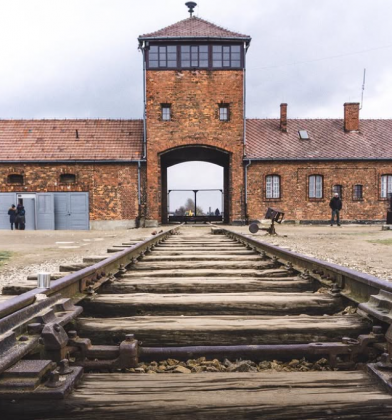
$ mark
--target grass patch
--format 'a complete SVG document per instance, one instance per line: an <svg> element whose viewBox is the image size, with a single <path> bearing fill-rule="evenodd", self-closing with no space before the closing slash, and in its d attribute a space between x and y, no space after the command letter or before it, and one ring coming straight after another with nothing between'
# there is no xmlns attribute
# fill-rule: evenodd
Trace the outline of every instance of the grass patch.
<svg viewBox="0 0 392 420"><path fill-rule="evenodd" d="M2 266L4 262L8 260L11 256L11 252L7 251L0 251L0 267Z"/></svg>
<svg viewBox="0 0 392 420"><path fill-rule="evenodd" d="M392 237L391 239L386 239L374 240L370 240L367 242L378 244L390 246L392 245Z"/></svg>

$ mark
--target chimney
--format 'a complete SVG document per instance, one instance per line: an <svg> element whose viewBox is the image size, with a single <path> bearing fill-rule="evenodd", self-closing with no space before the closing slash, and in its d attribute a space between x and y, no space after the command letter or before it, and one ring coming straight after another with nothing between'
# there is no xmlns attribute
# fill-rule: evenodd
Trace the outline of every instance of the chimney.
<svg viewBox="0 0 392 420"><path fill-rule="evenodd" d="M287 103L282 103L280 106L280 128L282 132L287 132Z"/></svg>
<svg viewBox="0 0 392 420"><path fill-rule="evenodd" d="M358 103L345 103L344 106L344 130L347 132L355 131L359 131L359 108L360 104Z"/></svg>

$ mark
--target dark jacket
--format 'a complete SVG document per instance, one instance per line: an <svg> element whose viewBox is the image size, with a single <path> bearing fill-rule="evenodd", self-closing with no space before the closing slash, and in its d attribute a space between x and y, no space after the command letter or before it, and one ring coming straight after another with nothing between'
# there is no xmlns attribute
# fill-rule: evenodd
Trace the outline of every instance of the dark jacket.
<svg viewBox="0 0 392 420"><path fill-rule="evenodd" d="M342 202L339 197L333 197L330 201L329 205L332 210L341 210L342 208Z"/></svg>
<svg viewBox="0 0 392 420"><path fill-rule="evenodd" d="M19 205L18 203L17 210L16 223L25 223L25 209L23 205Z"/></svg>
<svg viewBox="0 0 392 420"><path fill-rule="evenodd" d="M17 212L16 208L13 208L11 207L8 212L8 214L10 217L10 223L15 223L15 219L16 219Z"/></svg>

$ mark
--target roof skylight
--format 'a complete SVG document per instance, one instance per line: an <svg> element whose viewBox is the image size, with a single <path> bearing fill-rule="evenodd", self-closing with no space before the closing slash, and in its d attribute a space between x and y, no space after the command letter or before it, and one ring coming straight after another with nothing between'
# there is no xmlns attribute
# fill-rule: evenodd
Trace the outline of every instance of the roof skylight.
<svg viewBox="0 0 392 420"><path fill-rule="evenodd" d="M305 130L300 130L298 131L300 139L305 140L309 140L310 138L307 131Z"/></svg>

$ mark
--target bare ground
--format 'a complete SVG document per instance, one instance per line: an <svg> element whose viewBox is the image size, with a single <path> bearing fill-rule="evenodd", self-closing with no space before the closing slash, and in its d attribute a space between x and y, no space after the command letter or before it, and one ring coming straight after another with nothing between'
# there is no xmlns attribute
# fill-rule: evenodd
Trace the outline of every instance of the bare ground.
<svg viewBox="0 0 392 420"><path fill-rule="evenodd" d="M302 225L283 225L277 225L278 236L270 236L261 231L254 235L250 234L248 227L233 227L235 231L250 235L260 240L292 250L292 251L351 268L358 271L374 275L385 280L392 281L392 231L382 231L381 225L344 225L340 227L334 226Z"/></svg>
<svg viewBox="0 0 392 420"><path fill-rule="evenodd" d="M106 248L131 240L142 240L150 236L156 229L151 228L114 231L0 231L0 266L0 287L9 284L24 281L27 275L43 271L52 272L57 272L60 264L81 262L84 256L99 255L106 255ZM359 271L368 273L387 280L392 281L392 231L382 231L380 225L345 225L341 227L320 226L286 225L277 225L279 236L269 237L261 231L252 236L263 241L287 248L293 251L345 266ZM210 227L188 225L181 229L184 235L198 235L210 231ZM227 228L246 234L250 234L248 227L231 227ZM166 230L170 227L166 226L156 230Z"/></svg>
<svg viewBox="0 0 392 420"><path fill-rule="evenodd" d="M150 236L155 231L165 230L169 227L157 228L111 231L15 231L0 231L0 288L6 285L25 280L27 275L42 272L57 272L60 264L74 263L81 262L84 257L91 256L106 255L107 248L132 240L143 240Z"/></svg>

